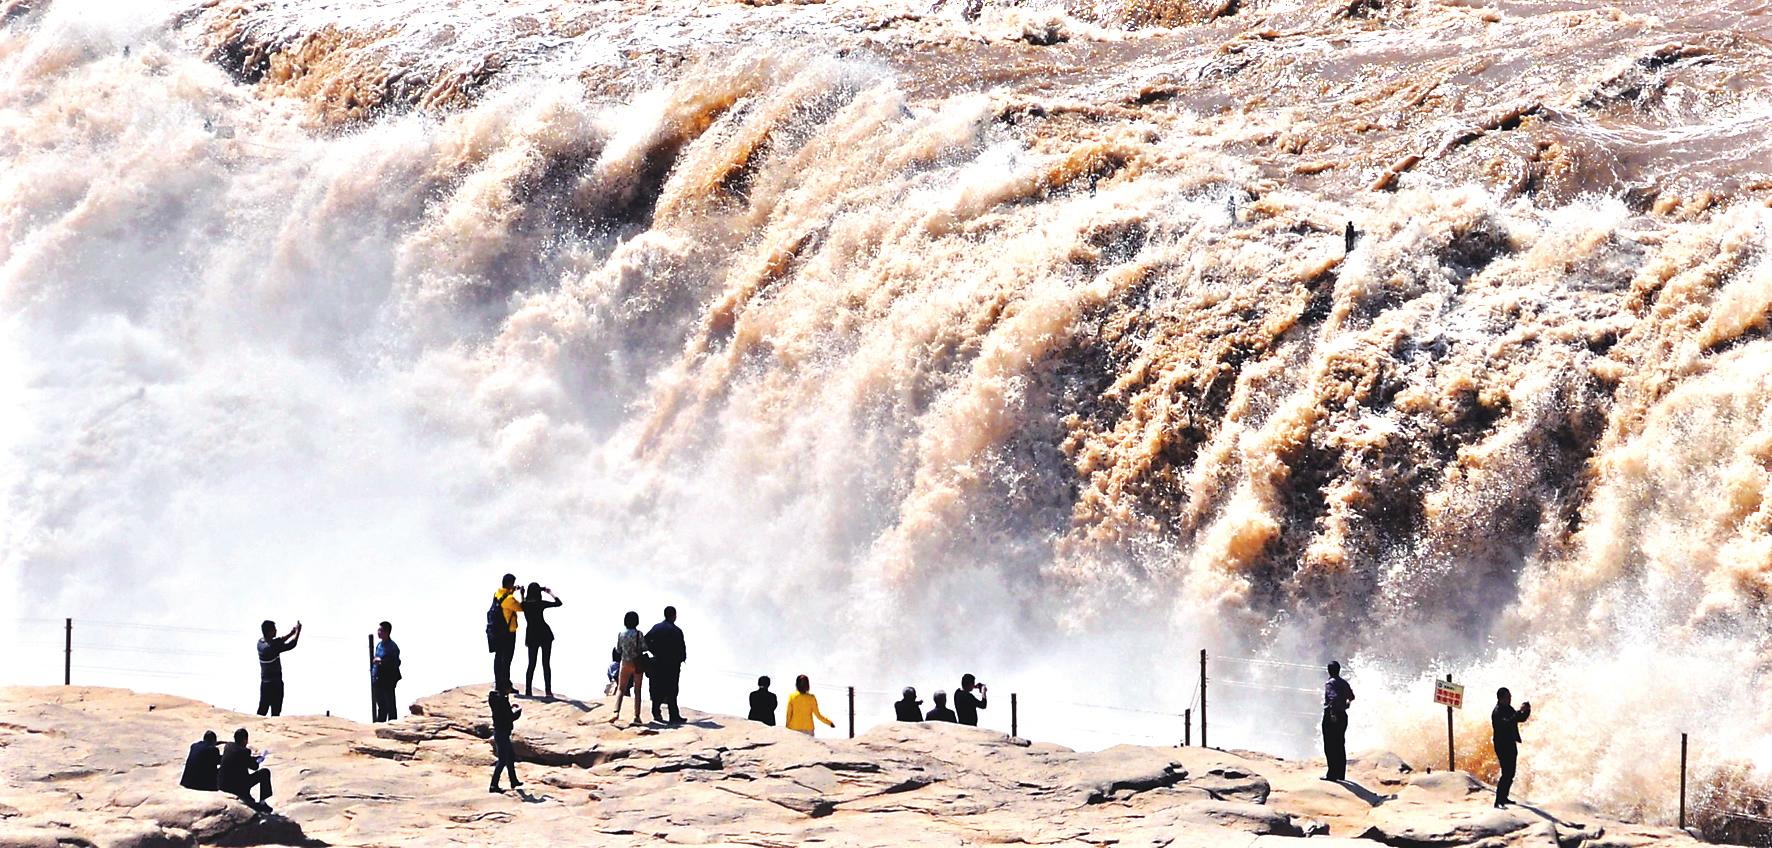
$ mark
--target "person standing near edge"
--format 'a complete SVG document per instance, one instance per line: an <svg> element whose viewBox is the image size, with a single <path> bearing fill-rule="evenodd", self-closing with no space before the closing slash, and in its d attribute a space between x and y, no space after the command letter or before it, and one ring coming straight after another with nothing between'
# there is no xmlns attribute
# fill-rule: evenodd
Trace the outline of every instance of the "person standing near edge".
<svg viewBox="0 0 1772 848"><path fill-rule="evenodd" d="M378 624L377 636L379 640L374 651L371 670L374 713L372 721L376 723L396 720L398 716L396 687L401 677L401 659L399 647L391 638L391 625L387 620Z"/></svg>
<svg viewBox="0 0 1772 848"><path fill-rule="evenodd" d="M653 703L652 714L655 721L664 722L663 708L668 707L669 723L678 724L683 721L677 704L681 665L686 662L686 645L684 635L676 623L677 612L675 606L666 606L663 611L664 620L653 626L645 635L645 641L652 655L647 672L650 678Z"/></svg>
<svg viewBox="0 0 1772 848"><path fill-rule="evenodd" d="M638 630L639 618L637 612L629 611L624 616L624 629L618 636L616 647L621 663L617 685L617 702L611 724L619 720L624 700L628 694L627 687L632 683L634 703L634 724L640 724L642 712L642 689L645 673L645 658L648 648L644 635Z"/></svg>
<svg viewBox="0 0 1772 848"><path fill-rule="evenodd" d="M500 588L494 592L492 607L488 611L488 632L489 648L494 655L494 686L507 695L516 691L509 674L516 646L516 636L519 628L518 619L523 610L522 600L517 589L515 575L507 573L503 576Z"/></svg>
<svg viewBox="0 0 1772 848"><path fill-rule="evenodd" d="M895 720L902 722L920 722L924 720L921 709L921 700L917 698L917 693L914 687L904 687L901 700L895 703Z"/></svg>
<svg viewBox="0 0 1772 848"><path fill-rule="evenodd" d="M810 736L815 736L814 718L824 722L826 726L834 728L834 723L820 712L817 697L811 694L809 679L806 675L799 675L796 679L796 691L789 696L785 712L785 724L788 729L800 732Z"/></svg>
<svg viewBox="0 0 1772 848"><path fill-rule="evenodd" d="M302 631L302 624L299 620L291 631L283 637L276 636L276 623L266 619L261 625L262 638L257 642L257 651L261 674L260 698L256 713L260 716L280 716L284 698L284 684L280 656L296 648Z"/></svg>
<svg viewBox="0 0 1772 848"><path fill-rule="evenodd" d="M1497 690L1497 703L1492 713L1493 746L1500 769L1500 776L1496 787L1495 808L1505 808L1510 801L1509 795L1517 768L1518 744L1522 741L1517 724L1528 721L1531 711L1530 702L1523 702L1517 711L1511 705L1511 692L1504 687Z"/></svg>
<svg viewBox="0 0 1772 848"><path fill-rule="evenodd" d="M1346 760L1345 737L1349 722L1347 710L1355 698L1352 688L1341 676L1341 668L1338 661L1332 661L1327 664L1328 679L1324 687L1322 730L1327 767L1323 780L1332 781L1342 781L1346 779Z"/></svg>
<svg viewBox="0 0 1772 848"><path fill-rule="evenodd" d="M514 722L522 716L522 709L511 704L507 693L495 687L489 693L488 700L493 726L493 742L495 762L488 793L503 793L499 783L500 771L508 772L511 789L517 789L522 785L515 772L514 764L516 760L512 738Z"/></svg>
<svg viewBox="0 0 1772 848"><path fill-rule="evenodd" d="M525 619L525 643L528 655L525 692L525 697L533 697L533 683L539 654L544 677L545 698L551 701L554 697L551 680L551 651L554 635L544 616L545 610L562 606L563 602L547 588L533 581L525 592L522 608Z"/></svg>
<svg viewBox="0 0 1772 848"><path fill-rule="evenodd" d="M954 692L954 709L958 723L971 726L977 726L979 722L977 711L988 707L988 687L976 682L975 676L969 673L962 676L961 687ZM976 697L971 693L975 688L980 692Z"/></svg>
<svg viewBox="0 0 1772 848"><path fill-rule="evenodd" d="M757 682L758 688L749 695L750 707L748 719L772 726L776 724L775 713L778 702L777 696L769 690L770 678L766 676L760 676Z"/></svg>
<svg viewBox="0 0 1772 848"><path fill-rule="evenodd" d="M939 690L933 693L933 706L925 717L924 721L956 723L957 718L953 710L949 709L947 705L947 697L945 692Z"/></svg>

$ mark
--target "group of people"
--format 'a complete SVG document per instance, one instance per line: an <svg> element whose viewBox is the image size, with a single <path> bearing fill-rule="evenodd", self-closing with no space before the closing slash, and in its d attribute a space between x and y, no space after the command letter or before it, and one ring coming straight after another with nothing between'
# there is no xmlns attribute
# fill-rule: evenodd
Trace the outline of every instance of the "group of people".
<svg viewBox="0 0 1772 848"><path fill-rule="evenodd" d="M259 812L271 812L267 800L273 795L270 770L262 767L265 754L255 754L248 745L249 735L245 728L235 730L233 741L222 748L214 731L206 731L202 739L191 746L180 782L186 788L203 791L220 791L235 795ZM256 800L252 793L254 788L260 792Z"/></svg>
<svg viewBox="0 0 1772 848"><path fill-rule="evenodd" d="M961 685L954 693L952 710L948 707L946 694L938 690L932 696L934 705L927 713L921 712L921 703L914 687L905 687L900 701L894 703L896 720L905 722L938 721L977 726L979 722L978 710L987 708L988 686L978 682L972 673L962 675Z"/></svg>
<svg viewBox="0 0 1772 848"><path fill-rule="evenodd" d="M494 674L495 688L508 695L516 691L511 678L511 670L521 621L528 655L525 695L532 698L535 672L539 663L543 676L545 698L553 699L551 661L554 634L546 619L546 610L563 606L563 601L549 589L534 581L525 588L518 586L515 575L506 573L495 593L487 615L488 651L494 655Z"/></svg>
<svg viewBox="0 0 1772 848"><path fill-rule="evenodd" d="M1339 782L1346 779L1346 759L1345 736L1349 724L1348 711L1355 698L1351 685L1342 677L1340 663L1332 661L1327 664L1328 679L1324 684L1322 729L1327 770L1322 780ZM1509 795L1517 770L1518 746L1522 740L1518 725L1530 719L1531 703L1523 702L1517 710L1512 706L1511 692L1504 687L1497 690L1497 702L1491 713L1492 742L1500 770L1493 807L1500 809L1511 803Z"/></svg>

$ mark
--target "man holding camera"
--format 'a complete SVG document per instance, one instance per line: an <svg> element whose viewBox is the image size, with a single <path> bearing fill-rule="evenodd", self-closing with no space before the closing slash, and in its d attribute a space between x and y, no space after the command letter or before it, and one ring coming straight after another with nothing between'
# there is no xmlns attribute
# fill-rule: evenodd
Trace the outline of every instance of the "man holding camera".
<svg viewBox="0 0 1772 848"><path fill-rule="evenodd" d="M954 710L961 725L977 726L979 722L977 710L987 708L988 687L976 681L975 676L969 673L962 676L961 687L954 692ZM972 691L976 689L978 693L975 697Z"/></svg>

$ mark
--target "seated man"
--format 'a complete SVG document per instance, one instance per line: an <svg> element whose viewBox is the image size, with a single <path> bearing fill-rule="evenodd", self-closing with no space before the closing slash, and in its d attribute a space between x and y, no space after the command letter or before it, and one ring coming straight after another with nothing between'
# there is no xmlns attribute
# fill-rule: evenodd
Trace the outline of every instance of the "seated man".
<svg viewBox="0 0 1772 848"><path fill-rule="evenodd" d="M212 731L206 731L202 740L191 746L180 783L185 788L203 791L218 791L218 773L221 759L221 755L216 734Z"/></svg>
<svg viewBox="0 0 1772 848"><path fill-rule="evenodd" d="M219 771L219 786L221 791L233 794L258 811L269 812L271 807L264 801L273 795L270 771L260 767L263 756L254 756L248 745L248 732L242 728L235 731L233 743L227 745L221 757ZM260 790L259 800L255 801L252 797L251 791L255 786Z"/></svg>

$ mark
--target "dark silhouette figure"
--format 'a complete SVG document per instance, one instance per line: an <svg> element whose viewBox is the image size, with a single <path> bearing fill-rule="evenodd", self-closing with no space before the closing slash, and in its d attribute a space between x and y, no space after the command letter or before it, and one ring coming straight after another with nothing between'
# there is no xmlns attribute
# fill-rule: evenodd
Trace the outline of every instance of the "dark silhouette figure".
<svg viewBox="0 0 1772 848"><path fill-rule="evenodd" d="M391 624L385 620L378 624L377 636L379 640L374 651L371 670L374 713L372 721L377 723L396 720L398 715L396 688L401 678L401 656L399 647L391 638Z"/></svg>
<svg viewBox="0 0 1772 848"><path fill-rule="evenodd" d="M922 701L918 699L915 687L906 687L903 691L901 699L895 703L895 720L906 722L923 722L921 707Z"/></svg>
<svg viewBox="0 0 1772 848"><path fill-rule="evenodd" d="M1518 744L1522 741L1517 724L1527 721L1530 717L1531 707L1529 702L1523 702L1517 711L1511 705L1511 692L1505 687L1497 690L1497 704L1492 712L1493 744L1500 770L1500 777L1497 784L1494 807L1503 808L1510 802L1509 794L1517 769Z"/></svg>
<svg viewBox="0 0 1772 848"><path fill-rule="evenodd" d="M191 745L180 783L185 788L203 791L217 791L219 787L219 769L221 761L221 751L218 745L218 738L214 731L206 731L202 740Z"/></svg>
<svg viewBox="0 0 1772 848"><path fill-rule="evenodd" d="M962 676L961 687L954 692L954 706L958 723L976 727L979 722L977 710L987 708L988 687L976 681L975 676L969 673ZM973 694L974 689L978 690L978 696Z"/></svg>
<svg viewBox="0 0 1772 848"><path fill-rule="evenodd" d="M516 585L516 576L508 573L503 576L500 588L494 593L492 605L488 612L487 632L490 652L494 654L494 685L506 694L516 692L509 673L515 652L517 634L519 627L518 620L523 611L522 599Z"/></svg>
<svg viewBox="0 0 1772 848"><path fill-rule="evenodd" d="M677 704L681 666L686 660L686 645L683 632L675 623L677 612L674 606L666 606L663 612L664 620L653 626L645 635L645 642L651 654L647 669L650 678L653 703L652 714L655 721L665 722L662 710L667 707L670 723L679 723L683 721Z"/></svg>
<svg viewBox="0 0 1772 848"><path fill-rule="evenodd" d="M235 795L248 805L261 812L270 812L270 807L266 802L273 794L270 770L261 767L263 756L255 756L248 746L248 733L245 728L235 730L233 742L227 745L220 758L219 767L219 786L221 791ZM252 791L256 787L260 792L258 800L253 800Z"/></svg>
<svg viewBox="0 0 1772 848"><path fill-rule="evenodd" d="M276 623L267 619L261 625L262 638L256 643L261 674L260 697L256 713L261 716L280 716L284 699L284 683L282 675L281 655L296 648L302 631L302 625L299 621L289 633L282 637L276 636Z"/></svg>
<svg viewBox="0 0 1772 848"><path fill-rule="evenodd" d="M544 678L545 697L550 700L554 697L551 682L551 654L554 634L545 620L545 610L561 606L563 602L546 587L541 586L537 581L528 585L521 607L525 618L525 643L528 655L525 696L533 697L533 681L539 656Z"/></svg>
<svg viewBox="0 0 1772 848"><path fill-rule="evenodd" d="M1341 668L1338 662L1333 661L1327 664L1328 677L1324 690L1322 729L1327 767L1323 780L1340 781L1346 780L1346 759L1345 736L1349 722L1347 710L1355 698L1352 688L1341 676Z"/></svg>
<svg viewBox="0 0 1772 848"><path fill-rule="evenodd" d="M1344 253L1351 253L1355 246L1358 236L1357 232L1352 221L1347 222L1344 234Z"/></svg>
<svg viewBox="0 0 1772 848"><path fill-rule="evenodd" d="M946 694L940 690L932 694L934 705L923 720L933 722L939 721L954 723L958 721L956 714L948 708Z"/></svg>
<svg viewBox="0 0 1772 848"><path fill-rule="evenodd" d="M778 703L777 696L769 690L770 678L762 675L758 680L758 688L749 695L750 709L748 719L772 726L776 725L775 713Z"/></svg>
<svg viewBox="0 0 1772 848"><path fill-rule="evenodd" d="M514 769L516 759L512 737L515 721L523 715L521 708L512 706L507 693L495 687L489 694L488 701L492 716L495 763L489 787L490 793L503 793L499 780L501 771L508 773L511 788L516 789L522 785Z"/></svg>

